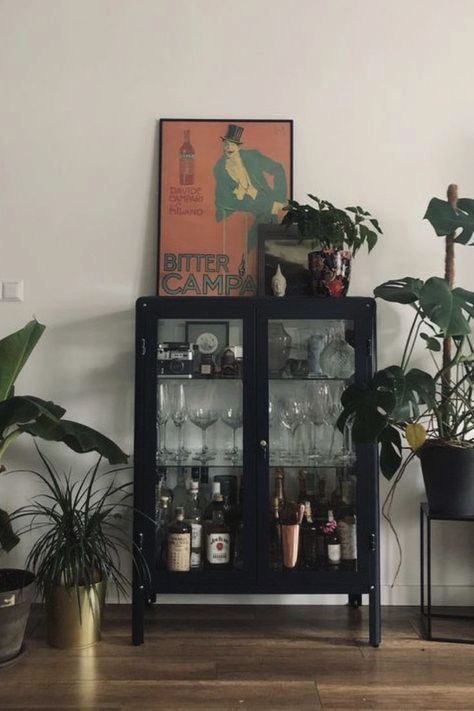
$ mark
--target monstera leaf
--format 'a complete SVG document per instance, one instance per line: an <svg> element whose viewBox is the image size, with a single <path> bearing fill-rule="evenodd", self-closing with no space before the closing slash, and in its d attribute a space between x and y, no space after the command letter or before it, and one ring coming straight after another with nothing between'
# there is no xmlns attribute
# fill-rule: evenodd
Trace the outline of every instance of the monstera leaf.
<svg viewBox="0 0 474 711"><path fill-rule="evenodd" d="M390 302L405 304L413 303L419 300L424 282L417 278L405 277L403 278L390 280L380 285L374 289L374 296Z"/></svg>
<svg viewBox="0 0 474 711"><path fill-rule="evenodd" d="M466 198L459 199L455 208L447 201L436 198L432 198L429 203L424 219L428 219L438 236L445 236L453 233L460 229L462 231L456 237L454 241L463 244L468 244L470 241L474 232L474 200Z"/></svg>
<svg viewBox="0 0 474 711"><path fill-rule="evenodd" d="M432 277L425 282L420 294L420 304L424 313L432 322L438 326L444 336L457 336L468 335L471 329L467 318L463 312L470 316L474 316L474 293L458 287L451 290L444 278Z"/></svg>
<svg viewBox="0 0 474 711"><path fill-rule="evenodd" d="M400 432L396 427L389 425L381 432L378 438L380 446L380 468L383 475L387 480L391 479L399 468L402 461L402 445Z"/></svg>
<svg viewBox="0 0 474 711"><path fill-rule="evenodd" d="M349 418L353 418L352 432L355 442L368 442L375 441L388 424L390 414L396 404L396 397L392 391L380 388L373 382L369 385L350 384L341 397L341 402L343 406L343 410L336 424L342 432L345 424Z"/></svg>

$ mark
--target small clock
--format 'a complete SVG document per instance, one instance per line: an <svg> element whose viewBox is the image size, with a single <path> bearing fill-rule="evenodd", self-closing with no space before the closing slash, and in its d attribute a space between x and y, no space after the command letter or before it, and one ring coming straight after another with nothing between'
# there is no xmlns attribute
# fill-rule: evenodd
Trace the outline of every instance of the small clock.
<svg viewBox="0 0 474 711"><path fill-rule="evenodd" d="M217 349L219 344L217 337L213 334L208 332L204 332L197 337L195 342L198 347L200 353L206 354L210 354L214 353Z"/></svg>

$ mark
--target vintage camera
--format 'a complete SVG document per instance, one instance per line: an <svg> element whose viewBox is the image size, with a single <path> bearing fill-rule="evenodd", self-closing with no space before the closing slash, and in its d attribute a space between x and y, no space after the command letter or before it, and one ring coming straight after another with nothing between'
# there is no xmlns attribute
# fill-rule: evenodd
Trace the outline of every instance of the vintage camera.
<svg viewBox="0 0 474 711"><path fill-rule="evenodd" d="M242 374L242 368L243 350L241 346L228 346L222 353L220 361L221 371L221 376L224 378L231 378L240 377Z"/></svg>
<svg viewBox="0 0 474 711"><path fill-rule="evenodd" d="M171 378L175 377L192 378L193 370L193 356L194 358L193 344L189 342L164 342L158 344L157 352L158 370L158 375Z"/></svg>

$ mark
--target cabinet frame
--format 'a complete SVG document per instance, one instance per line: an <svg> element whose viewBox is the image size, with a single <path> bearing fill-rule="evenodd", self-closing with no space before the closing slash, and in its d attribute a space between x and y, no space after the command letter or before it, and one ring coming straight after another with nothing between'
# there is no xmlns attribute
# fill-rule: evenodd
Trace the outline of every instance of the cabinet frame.
<svg viewBox="0 0 474 711"><path fill-rule="evenodd" d="M132 607L132 640L134 644L143 644L145 606L154 602L160 593L215 594L241 593L254 594L348 594L350 605L359 606L362 594L369 594L369 639L373 647L380 644L380 594L378 472L377 447L371 444L356 444L358 536L358 563L356 571L311 571L271 572L268 565L269 535L269 467L261 441L268 441L268 350L267 323L274 319L340 319L353 321L355 337L355 382L367 382L375 369L375 303L373 299L360 297L330 298L325 299L257 297L253 298L143 297L137 300L136 311L135 433L134 480L134 514L133 543L143 554L146 565L133 571ZM156 400L157 384L156 361L158 319L241 319L243 326L243 469L245 480L244 517L244 570L203 570L182 574L172 574L155 569L154 502L156 435Z"/></svg>

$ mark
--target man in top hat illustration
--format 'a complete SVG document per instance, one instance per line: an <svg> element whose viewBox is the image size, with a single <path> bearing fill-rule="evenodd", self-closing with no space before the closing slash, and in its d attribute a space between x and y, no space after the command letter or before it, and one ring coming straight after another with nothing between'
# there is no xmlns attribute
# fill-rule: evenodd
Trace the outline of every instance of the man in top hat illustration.
<svg viewBox="0 0 474 711"><path fill-rule="evenodd" d="M253 249L256 243L258 224L276 221L276 216L287 202L287 182L284 166L256 150L241 149L242 141L243 127L229 124L225 136L220 137L223 143L223 155L214 166L214 175L216 183L215 193L216 221L220 222L236 211L251 213L255 218L247 236L247 250ZM265 173L273 176L273 186L266 180Z"/></svg>

